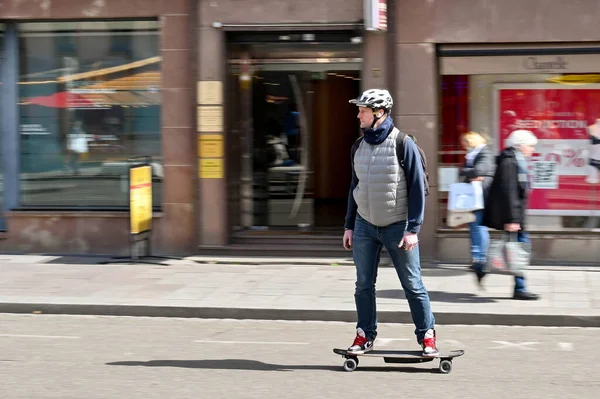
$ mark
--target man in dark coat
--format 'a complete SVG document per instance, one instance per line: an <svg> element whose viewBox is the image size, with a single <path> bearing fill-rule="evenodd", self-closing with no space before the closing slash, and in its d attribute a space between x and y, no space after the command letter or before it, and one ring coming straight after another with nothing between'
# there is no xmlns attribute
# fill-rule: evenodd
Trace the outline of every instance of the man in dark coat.
<svg viewBox="0 0 600 399"><path fill-rule="evenodd" d="M483 221L483 225L494 229L517 234L518 241L529 244L529 237L526 231L526 212L530 188L529 173L527 161L533 154L537 140L536 136L528 130L516 130L508 137L508 147L503 150L497 159L497 168L486 201ZM527 291L524 277L516 275L513 298L521 300L536 300L540 296ZM480 283L485 275L482 267L475 270Z"/></svg>

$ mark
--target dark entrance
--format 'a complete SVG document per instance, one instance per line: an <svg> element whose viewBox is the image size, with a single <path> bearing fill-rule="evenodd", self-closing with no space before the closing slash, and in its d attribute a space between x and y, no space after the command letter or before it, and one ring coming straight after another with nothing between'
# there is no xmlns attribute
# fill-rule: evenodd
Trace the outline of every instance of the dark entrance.
<svg viewBox="0 0 600 399"><path fill-rule="evenodd" d="M359 134L355 108L347 102L358 95L360 88L360 45L351 43L349 39L342 43L229 43L229 73L227 85L228 155L229 210L230 224L234 231L280 231L323 232L334 230L339 232L343 223L350 180L350 147Z"/></svg>

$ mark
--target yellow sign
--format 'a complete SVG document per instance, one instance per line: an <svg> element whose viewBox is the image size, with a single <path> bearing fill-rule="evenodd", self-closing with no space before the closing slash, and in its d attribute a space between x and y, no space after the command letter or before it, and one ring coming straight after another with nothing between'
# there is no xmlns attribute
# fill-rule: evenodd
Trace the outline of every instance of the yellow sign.
<svg viewBox="0 0 600 399"><path fill-rule="evenodd" d="M197 92L198 104L205 105L215 105L222 104L222 81L197 81Z"/></svg>
<svg viewBox="0 0 600 399"><path fill-rule="evenodd" d="M223 159L199 159L199 177L205 179L222 179L224 176L224 164Z"/></svg>
<svg viewBox="0 0 600 399"><path fill-rule="evenodd" d="M221 132L223 129L223 106L198 106L197 113L197 126L198 132Z"/></svg>
<svg viewBox="0 0 600 399"><path fill-rule="evenodd" d="M220 158L224 156L223 151L223 135L219 134L204 134L198 136L198 153L201 158Z"/></svg>
<svg viewBox="0 0 600 399"><path fill-rule="evenodd" d="M131 234L138 234L150 230L152 225L152 169L150 165L133 167L130 170L130 230Z"/></svg>

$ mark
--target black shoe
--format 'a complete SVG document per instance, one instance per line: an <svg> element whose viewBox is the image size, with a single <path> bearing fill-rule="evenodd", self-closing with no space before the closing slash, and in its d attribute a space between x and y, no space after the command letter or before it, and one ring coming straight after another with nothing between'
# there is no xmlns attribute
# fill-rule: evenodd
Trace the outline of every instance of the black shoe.
<svg viewBox="0 0 600 399"><path fill-rule="evenodd" d="M477 271L476 273L477 281L479 288L483 290L484 289L483 282L482 284L483 279L486 275L486 273L485 272Z"/></svg>
<svg viewBox="0 0 600 399"><path fill-rule="evenodd" d="M537 300L540 298L538 294L536 294L529 292L514 292L513 299L518 300Z"/></svg>
<svg viewBox="0 0 600 399"><path fill-rule="evenodd" d="M475 274L477 279L477 283L480 289L484 289L482 282L483 279L486 275L486 273L481 270L482 268L480 264L475 263L473 264L472 264L470 268Z"/></svg>

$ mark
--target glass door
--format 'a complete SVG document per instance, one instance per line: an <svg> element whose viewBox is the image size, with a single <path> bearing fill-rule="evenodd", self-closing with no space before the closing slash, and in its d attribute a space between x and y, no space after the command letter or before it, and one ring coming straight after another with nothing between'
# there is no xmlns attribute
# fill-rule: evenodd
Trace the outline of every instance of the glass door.
<svg viewBox="0 0 600 399"><path fill-rule="evenodd" d="M275 230L312 230L316 228L342 225L350 180L350 165L348 157L352 143L359 134L354 108L347 102L357 96L360 85L360 63L354 58L319 59L310 57L313 53L303 49L272 46L268 52L265 45L247 45L229 49L230 69L227 85L228 101L228 158L229 210L230 220L234 229Z"/></svg>
<svg viewBox="0 0 600 399"><path fill-rule="evenodd" d="M314 210L312 196L312 165L309 152L312 127L311 84L308 73L304 71L283 71L264 69L259 69L254 72L252 88L252 140L253 220L252 225L258 227L292 227L306 228L314 225Z"/></svg>

